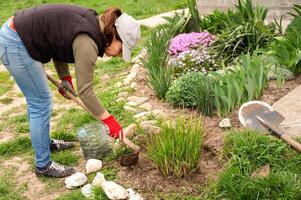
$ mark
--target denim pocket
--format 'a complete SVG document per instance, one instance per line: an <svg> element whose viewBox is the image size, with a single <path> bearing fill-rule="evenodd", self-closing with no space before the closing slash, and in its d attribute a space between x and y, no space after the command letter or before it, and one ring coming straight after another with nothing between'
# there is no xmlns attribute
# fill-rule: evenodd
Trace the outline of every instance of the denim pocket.
<svg viewBox="0 0 301 200"><path fill-rule="evenodd" d="M7 65L9 65L9 62L7 54L7 50L6 46L4 46L0 45L0 59L2 63L2 64Z"/></svg>

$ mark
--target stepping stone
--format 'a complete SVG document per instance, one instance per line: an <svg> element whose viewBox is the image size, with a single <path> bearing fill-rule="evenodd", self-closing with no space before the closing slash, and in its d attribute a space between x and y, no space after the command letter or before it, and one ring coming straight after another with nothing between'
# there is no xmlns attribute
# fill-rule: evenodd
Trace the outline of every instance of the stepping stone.
<svg viewBox="0 0 301 200"><path fill-rule="evenodd" d="M133 116L135 120L136 119L140 119L149 115L151 113L147 112L142 112L140 113L139 113Z"/></svg>
<svg viewBox="0 0 301 200"><path fill-rule="evenodd" d="M135 113L138 111L136 109L130 106L125 105L124 108L124 110Z"/></svg>
<svg viewBox="0 0 301 200"><path fill-rule="evenodd" d="M136 103L137 105L141 105L142 104L149 100L149 98L147 97L142 97L132 96L127 98L128 101Z"/></svg>
<svg viewBox="0 0 301 200"><path fill-rule="evenodd" d="M140 124L140 126L141 128L146 125L152 125L153 126L157 124L157 121L155 120L149 120L147 121L142 121Z"/></svg>
<svg viewBox="0 0 301 200"><path fill-rule="evenodd" d="M138 107L147 111L151 111L152 107L152 104L148 103L144 103L142 104Z"/></svg>
<svg viewBox="0 0 301 200"><path fill-rule="evenodd" d="M156 126L150 125L145 125L141 127L144 131L146 134L156 134L160 133L161 129L161 128Z"/></svg>
<svg viewBox="0 0 301 200"><path fill-rule="evenodd" d="M284 121L280 124L279 129L292 136L301 136L301 114L300 116L301 110L301 85L300 85L279 100L273 104L273 108L285 117Z"/></svg>
<svg viewBox="0 0 301 200"><path fill-rule="evenodd" d="M219 127L222 128L231 128L232 127L231 120L228 118L224 118L221 122L220 120Z"/></svg>

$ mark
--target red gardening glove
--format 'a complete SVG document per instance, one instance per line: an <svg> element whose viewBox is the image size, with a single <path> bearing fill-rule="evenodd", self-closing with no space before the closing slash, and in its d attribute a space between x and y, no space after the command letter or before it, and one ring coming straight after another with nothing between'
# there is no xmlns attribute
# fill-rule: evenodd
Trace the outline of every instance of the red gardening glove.
<svg viewBox="0 0 301 200"><path fill-rule="evenodd" d="M74 89L72 81L72 77L71 76L68 76L61 78L62 82L61 83L62 87L58 89L59 93L63 96L68 99L70 99L70 97L68 97L65 91L66 90L67 90L75 96L77 96L77 95Z"/></svg>
<svg viewBox="0 0 301 200"><path fill-rule="evenodd" d="M115 118L111 115L105 119L102 120L102 121L109 129L109 135L115 139L116 139L120 138L121 142L123 138L123 133L122 129L120 125Z"/></svg>

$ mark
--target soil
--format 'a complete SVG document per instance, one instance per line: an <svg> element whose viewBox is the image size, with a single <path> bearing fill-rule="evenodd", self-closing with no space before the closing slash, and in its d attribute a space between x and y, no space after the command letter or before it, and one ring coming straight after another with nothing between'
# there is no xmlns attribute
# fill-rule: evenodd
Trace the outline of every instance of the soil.
<svg viewBox="0 0 301 200"><path fill-rule="evenodd" d="M145 199L155 199L155 195L160 192L169 193L184 193L191 194L200 192L200 187L205 186L209 182L217 182L218 174L223 168L226 161L222 155L222 151L224 142L223 137L228 130L221 129L218 125L222 118L216 116L214 117L204 117L203 120L204 138L202 150L202 156L199 165L199 170L189 178L181 179L171 178L173 177L163 178L159 171L150 160L141 158L136 166L128 167L119 167L119 176L118 182L125 186L132 187L142 193ZM138 87L133 95L136 96L146 96L150 98L149 101L153 106L153 108L163 110L164 115L171 119L177 116L199 116L198 112L187 109L174 108L167 103L156 98L154 91L150 88L146 82L146 73L144 69L140 69L140 72L137 78ZM296 87L301 83L301 74L290 81L286 81L280 88L277 86L276 81L269 81L267 87L263 93L261 100L271 104L271 105ZM232 112L229 118L231 118L232 128L238 129L242 128L238 119L238 109Z"/></svg>
<svg viewBox="0 0 301 200"><path fill-rule="evenodd" d="M178 179L172 177L164 178L156 167L152 162L145 158L140 157L138 162L135 166L127 167L121 167L118 162L104 163L106 165L117 168L119 170L116 181L124 186L133 188L140 193L147 199L155 199L155 195L159 193L174 193L199 194L200 188L206 186L209 181L214 182L218 179L218 174L223 168L226 161L222 156L223 143L223 136L226 131L219 128L218 124L223 118L216 117L203 117L204 138L202 150L202 156L200 160L198 171L188 178ZM37 195L41 199L54 199L64 193L69 191L63 188L55 192L48 192L46 183L37 178L33 172L32 168L28 162L29 158L19 157L14 157L0 165L5 167L17 169L15 175L18 187L25 183L28 185L23 195L29 199L37 199ZM153 108L162 110L165 116L172 119L178 116L199 116L198 112L188 109L174 108L167 103L157 99L152 89L146 84L145 71L140 72L137 79L138 87L133 95L138 96L146 96L150 98L149 101L153 106ZM270 81L267 88L264 92L261 100L271 104L278 100L296 87L301 83L301 75L290 81L285 82L281 88L278 88L275 81ZM234 110L230 116L233 128L237 129L241 128L237 115L238 110ZM85 161L82 156L77 167L79 171L84 172ZM8 140L11 134L1 132L0 139L0 143ZM79 150L77 153L82 154Z"/></svg>

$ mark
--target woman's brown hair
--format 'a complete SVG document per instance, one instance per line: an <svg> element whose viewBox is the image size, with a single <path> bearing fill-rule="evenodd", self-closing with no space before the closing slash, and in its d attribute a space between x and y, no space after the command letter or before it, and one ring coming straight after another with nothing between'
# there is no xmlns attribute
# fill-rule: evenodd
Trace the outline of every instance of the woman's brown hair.
<svg viewBox="0 0 301 200"><path fill-rule="evenodd" d="M106 47L110 46L114 37L114 35L117 40L121 41L121 39L116 29L115 24L117 18L123 14L119 8L108 8L104 13L100 18L100 19L104 24L104 29L103 33L105 40Z"/></svg>

